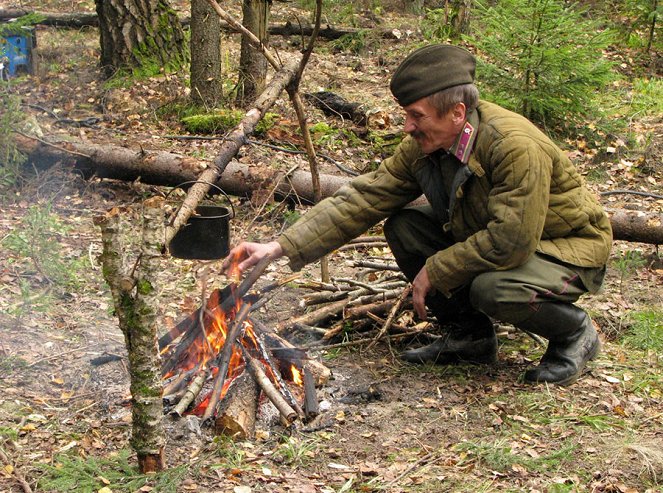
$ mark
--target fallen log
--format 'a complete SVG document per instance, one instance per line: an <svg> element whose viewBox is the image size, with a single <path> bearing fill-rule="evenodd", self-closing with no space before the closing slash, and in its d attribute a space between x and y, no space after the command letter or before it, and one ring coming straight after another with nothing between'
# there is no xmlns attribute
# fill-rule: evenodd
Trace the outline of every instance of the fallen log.
<svg viewBox="0 0 663 493"><path fill-rule="evenodd" d="M186 181L196 180L209 163L192 158L171 153L142 150L135 151L124 147L109 145L101 145L79 142L67 142L51 143L22 134L14 133L15 142L19 151L27 155L29 164L40 170L61 162L70 165L86 178L99 177L133 182L139 180L145 184L175 186ZM614 239L659 245L663 243L662 213L624 210L615 210L610 213ZM247 195L256 190L267 188L269 183L276 183L283 172L263 167L258 169L232 160L228 165L217 184L229 194L238 195ZM313 204L313 192L310 173L303 171L295 171L275 189L275 193L282 196L295 195L305 202ZM320 178L322 198L329 197L352 178L322 174Z"/></svg>
<svg viewBox="0 0 663 493"><path fill-rule="evenodd" d="M17 18L33 12L44 19L36 24L64 28L98 27L98 18L96 13L90 12L38 12L20 8L11 8L7 9L0 9L0 21L5 21ZM269 35L292 36L311 36L314 27L309 24L301 24L288 21L283 24L273 24L268 27ZM338 39L344 36L357 35L367 30L357 28L328 26L319 29L318 37L330 40ZM398 39L403 36L397 29L388 29L370 28L371 33L379 35L383 39ZM239 32L229 24L222 22L220 27L223 31L232 32ZM190 25L190 16L180 18L182 25Z"/></svg>
<svg viewBox="0 0 663 493"><path fill-rule="evenodd" d="M663 244L663 214L639 211L615 210L607 210L613 230L613 239L618 240L647 243L658 245Z"/></svg>

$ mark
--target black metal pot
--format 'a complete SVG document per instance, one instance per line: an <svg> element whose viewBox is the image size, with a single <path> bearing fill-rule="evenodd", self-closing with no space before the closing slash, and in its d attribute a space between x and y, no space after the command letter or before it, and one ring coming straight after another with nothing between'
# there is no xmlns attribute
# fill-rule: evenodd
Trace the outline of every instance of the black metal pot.
<svg viewBox="0 0 663 493"><path fill-rule="evenodd" d="M183 227L178 231L169 244L170 254L174 257L184 259L207 260L215 260L220 259L228 255L230 242L230 227L229 220L234 217L234 209L228 196L222 189L215 185L210 183L210 185L216 188L227 198L231 208L215 205L199 205ZM190 184L196 182L186 182L177 186Z"/></svg>

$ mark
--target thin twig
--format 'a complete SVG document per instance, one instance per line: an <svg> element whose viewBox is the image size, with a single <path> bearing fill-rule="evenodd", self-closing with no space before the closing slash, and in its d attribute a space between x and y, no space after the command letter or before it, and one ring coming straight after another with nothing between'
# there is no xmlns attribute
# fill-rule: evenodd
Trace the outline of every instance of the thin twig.
<svg viewBox="0 0 663 493"><path fill-rule="evenodd" d="M403 291L398 300L394 305L391 310L389 314L387 319L376 336L371 343L370 342L366 349L371 349L388 331L405 301L410 294L412 289L411 285L408 285Z"/></svg>
<svg viewBox="0 0 663 493"><path fill-rule="evenodd" d="M628 194L641 196L654 198L659 199L663 199L663 195L656 194L648 192L636 191L634 190L620 189L616 190L600 192L600 196L605 196L619 194Z"/></svg>
<svg viewBox="0 0 663 493"><path fill-rule="evenodd" d="M12 472L11 473L19 483L23 489L24 493L33 493L31 488L29 484L21 474L17 470L12 464ZM9 458L0 447L0 459L6 464L11 464L11 462Z"/></svg>
<svg viewBox="0 0 663 493"><path fill-rule="evenodd" d="M372 342L374 338L364 338L361 339L334 344L324 345L317 343L301 346L300 349L307 350L322 350L347 347L355 346L367 343ZM384 339L392 340L396 340L420 334L429 330L431 325L432 324L428 324L419 330L404 333L389 335Z"/></svg>
<svg viewBox="0 0 663 493"><path fill-rule="evenodd" d="M25 137L30 139L35 140L46 145L67 153L74 155L76 155L87 158L92 158L92 156L88 155L75 151L70 150L56 145L48 142L38 137L32 135L26 134L17 130L13 131Z"/></svg>
<svg viewBox="0 0 663 493"><path fill-rule="evenodd" d="M40 363L52 360L68 354L80 351L88 348L89 346L83 346L60 353L43 358L35 361L27 366L28 369Z"/></svg>
<svg viewBox="0 0 663 493"><path fill-rule="evenodd" d="M295 164L284 175L280 176L272 188L267 195L265 199L249 223L244 227L239 235L240 239L244 237L251 226L253 225L257 218L262 212L270 200L276 190L283 180L287 177L299 167L299 165Z"/></svg>

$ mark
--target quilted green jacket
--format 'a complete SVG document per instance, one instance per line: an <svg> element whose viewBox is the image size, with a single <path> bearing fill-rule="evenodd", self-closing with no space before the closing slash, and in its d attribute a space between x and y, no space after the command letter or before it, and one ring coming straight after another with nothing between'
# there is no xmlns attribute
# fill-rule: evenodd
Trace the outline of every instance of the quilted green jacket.
<svg viewBox="0 0 663 493"><path fill-rule="evenodd" d="M470 281L481 272L514 268L522 264L536 251L546 254L580 267L601 267L607 262L612 240L609 219L568 158L552 141L524 117L482 100L468 120L476 133L472 152L461 161L452 153L441 151L428 155L423 154L418 144L409 137L405 138L392 156L384 161L377 170L358 177L315 206L278 239L293 270L297 270L366 231L370 227L424 194L446 230L458 242L428 258L426 266L432 285L444 294Z"/></svg>

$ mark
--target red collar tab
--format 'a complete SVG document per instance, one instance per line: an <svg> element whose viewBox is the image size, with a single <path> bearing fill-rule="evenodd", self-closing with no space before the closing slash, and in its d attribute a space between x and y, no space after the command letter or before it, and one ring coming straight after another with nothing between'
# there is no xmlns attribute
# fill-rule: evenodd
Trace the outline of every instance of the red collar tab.
<svg viewBox="0 0 663 493"><path fill-rule="evenodd" d="M473 145L475 137L475 128L467 120L458 139L454 154L462 163L467 164Z"/></svg>

